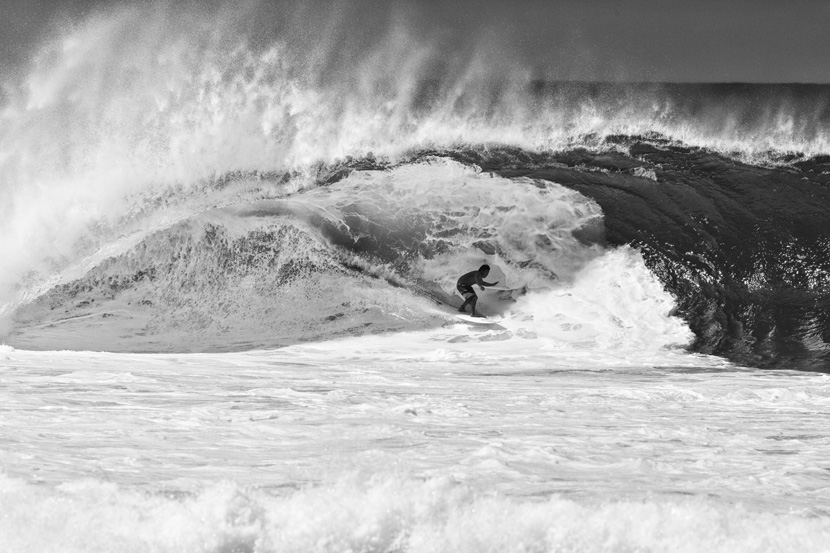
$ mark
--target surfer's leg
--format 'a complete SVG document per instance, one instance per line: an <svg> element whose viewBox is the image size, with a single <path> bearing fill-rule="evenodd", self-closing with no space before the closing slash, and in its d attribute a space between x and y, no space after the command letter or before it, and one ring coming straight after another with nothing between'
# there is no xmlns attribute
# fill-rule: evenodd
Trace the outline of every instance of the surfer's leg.
<svg viewBox="0 0 830 553"><path fill-rule="evenodd" d="M469 301L471 308L471 316L474 317L480 317L480 315L476 313L476 307L477 299L478 299L476 295L473 295L472 297L467 300Z"/></svg>
<svg viewBox="0 0 830 553"><path fill-rule="evenodd" d="M475 299L476 297L475 293L470 287L458 285L457 288L459 292L465 300L461 306L458 310L460 312L465 312L465 307L472 302L474 297Z"/></svg>

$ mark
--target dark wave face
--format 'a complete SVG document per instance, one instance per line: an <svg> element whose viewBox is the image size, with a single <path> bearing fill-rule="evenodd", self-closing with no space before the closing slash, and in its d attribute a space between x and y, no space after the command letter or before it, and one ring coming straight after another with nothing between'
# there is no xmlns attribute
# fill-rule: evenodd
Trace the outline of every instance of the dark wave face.
<svg viewBox="0 0 830 553"><path fill-rule="evenodd" d="M678 310L696 334L693 350L725 356L750 365L830 369L830 210L830 157L815 158L780 167L755 167L703 149L684 148L659 140L645 140L635 137L616 137L611 140L625 147L628 153L579 150L552 155L536 155L508 150L498 155L467 154L460 157L506 177L525 176L558 182L594 200L602 207L609 245L631 244L643 252L647 265L678 299Z"/></svg>

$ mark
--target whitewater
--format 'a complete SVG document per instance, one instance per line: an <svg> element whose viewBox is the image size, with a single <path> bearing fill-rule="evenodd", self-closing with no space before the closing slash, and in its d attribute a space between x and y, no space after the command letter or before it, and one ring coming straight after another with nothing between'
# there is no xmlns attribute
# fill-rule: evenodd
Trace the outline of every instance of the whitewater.
<svg viewBox="0 0 830 553"><path fill-rule="evenodd" d="M593 83L542 81L487 34L448 57L440 33L428 33L403 7L360 39L345 31L357 23L343 6L324 14L306 6L287 10L251 2L230 9L159 5L104 8L79 21L56 23L25 65L4 76L0 113L0 543L8 552L535 551L830 551L830 420L830 87L823 85ZM486 262L499 289L479 290L479 310L495 324L471 324L457 318L456 278Z"/></svg>

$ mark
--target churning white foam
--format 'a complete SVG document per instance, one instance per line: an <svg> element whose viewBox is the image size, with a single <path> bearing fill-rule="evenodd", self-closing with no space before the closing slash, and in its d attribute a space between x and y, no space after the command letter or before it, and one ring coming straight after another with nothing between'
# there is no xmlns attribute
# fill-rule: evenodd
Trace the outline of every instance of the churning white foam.
<svg viewBox="0 0 830 553"><path fill-rule="evenodd" d="M646 351L668 347L683 347L690 344L694 335L682 320L672 314L675 307L675 300L647 268L638 252L630 248L620 248L593 259L574 277L574 281L548 290L533 291L518 301L502 324L520 335L536 335L555 347L573 346L588 349L605 349L621 351Z"/></svg>
<svg viewBox="0 0 830 553"><path fill-rule="evenodd" d="M421 254L413 263L415 275L439 283L449 291L454 290L455 278L486 261L492 261L503 266L514 285L538 281L537 287L554 279L569 281L587 260L599 255L602 249L595 244L603 238L602 211L596 203L576 192L551 182L505 178L481 172L478 167L466 165L443 158L433 158L397 167L389 171L363 171L354 173L334 185L319 188L302 195L303 202L321 209L357 241L366 233L375 231L381 246L397 249L402 259ZM371 226L361 227L362 222L370 222ZM583 241L576 236L586 236L588 240Z"/></svg>
<svg viewBox="0 0 830 553"><path fill-rule="evenodd" d="M195 495L149 494L94 480L72 482L50 490L0 475L0 537L10 553L77 552L208 552L333 551L480 552L576 551L583 552L626 551L704 551L721 552L764 551L821 551L830 536L828 519L759 512L701 497L682 499L659 497L644 501L629 500L582 503L560 496L530 501L477 492L444 478L422 480L354 475L319 487L302 490L283 497L255 488L244 488L229 482L213 484Z"/></svg>

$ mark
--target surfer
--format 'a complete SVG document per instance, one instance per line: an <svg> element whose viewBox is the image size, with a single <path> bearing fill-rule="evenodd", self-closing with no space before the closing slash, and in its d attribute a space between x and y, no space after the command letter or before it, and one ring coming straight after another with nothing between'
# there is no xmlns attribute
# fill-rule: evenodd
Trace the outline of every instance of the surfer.
<svg viewBox="0 0 830 553"><path fill-rule="evenodd" d="M457 282L457 288L459 292L465 300L458 311L463 313L468 303L471 307L471 317L485 317L476 312L476 303L478 298L472 286L477 284L483 291L485 286L495 286L499 282L490 283L483 280L488 276L490 269L489 265L484 264L476 271L472 271L461 276Z"/></svg>

